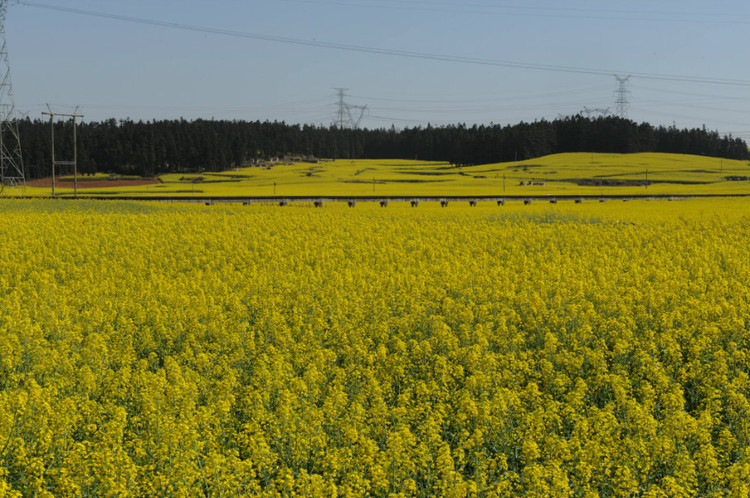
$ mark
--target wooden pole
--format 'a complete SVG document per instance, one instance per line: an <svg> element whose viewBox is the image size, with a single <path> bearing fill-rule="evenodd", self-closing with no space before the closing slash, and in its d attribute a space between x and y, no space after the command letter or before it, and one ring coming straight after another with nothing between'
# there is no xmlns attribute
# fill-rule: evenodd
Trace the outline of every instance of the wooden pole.
<svg viewBox="0 0 750 498"><path fill-rule="evenodd" d="M55 156L54 133L54 116L51 112L50 115L51 139L51 148L52 170L52 196L54 197L56 193L55 190Z"/></svg>
<svg viewBox="0 0 750 498"><path fill-rule="evenodd" d="M73 118L73 154L74 156L73 161L60 161L59 164L70 165L72 164L74 168L74 193L77 198L77 146L76 131L77 125L76 120L77 116L82 118L84 116L79 114L53 113L50 108L49 112L42 112L43 115L50 115L51 139L52 178L52 196L56 196L55 168L58 163L55 157L54 132L54 120L55 116L63 116Z"/></svg>
<svg viewBox="0 0 750 498"><path fill-rule="evenodd" d="M4 175L5 173L5 167L4 154L0 154L0 192L2 192L4 188L5 184L5 179ZM0 151L4 150L3 145L4 147L3 136L4 135L3 128L3 123L0 123Z"/></svg>
<svg viewBox="0 0 750 498"><path fill-rule="evenodd" d="M73 152L74 174L74 196L77 197L77 151L76 130L77 126L76 121L76 114L73 117Z"/></svg>

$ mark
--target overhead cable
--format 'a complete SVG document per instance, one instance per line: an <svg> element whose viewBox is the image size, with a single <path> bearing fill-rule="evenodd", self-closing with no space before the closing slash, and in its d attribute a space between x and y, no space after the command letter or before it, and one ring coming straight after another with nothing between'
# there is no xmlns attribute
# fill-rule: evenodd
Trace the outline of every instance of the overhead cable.
<svg viewBox="0 0 750 498"><path fill-rule="evenodd" d="M594 69L560 65L550 65L477 58L372 47L294 38L193 25L128 16L52 5L31 1L22 0L18 4L27 6L63 12L168 28L208 33L241 38L347 51L458 63L555 72L597 75L611 77L613 73L618 71ZM641 73L629 71L619 71L638 78L653 80L675 81L706 84L750 87L750 81L742 80L648 73Z"/></svg>

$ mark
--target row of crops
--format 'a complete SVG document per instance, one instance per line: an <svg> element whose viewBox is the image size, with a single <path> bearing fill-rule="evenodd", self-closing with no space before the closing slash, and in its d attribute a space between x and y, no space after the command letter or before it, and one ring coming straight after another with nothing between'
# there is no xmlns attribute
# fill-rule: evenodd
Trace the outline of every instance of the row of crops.
<svg viewBox="0 0 750 498"><path fill-rule="evenodd" d="M665 202L523 204L441 207L433 202L412 210L408 204L310 207L168 205L110 201L0 201L4 222L0 227L0 496L218 496L222 495L377 496L599 496L748 496L750 483L750 200L738 199Z"/></svg>

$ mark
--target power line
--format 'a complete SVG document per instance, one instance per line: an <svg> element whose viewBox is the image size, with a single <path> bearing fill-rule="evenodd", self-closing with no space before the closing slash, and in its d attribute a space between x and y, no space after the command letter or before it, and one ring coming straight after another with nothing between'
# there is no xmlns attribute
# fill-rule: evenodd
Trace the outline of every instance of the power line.
<svg viewBox="0 0 750 498"><path fill-rule="evenodd" d="M193 25L99 12L45 4L31 1L19 1L21 5L75 14L168 28L274 42L371 54L395 56L437 61L543 71L610 76L614 71L559 65L549 65L477 58L371 47L293 38ZM750 81L729 79L647 73L628 72L631 76L643 79L750 87Z"/></svg>
<svg viewBox="0 0 750 498"><path fill-rule="evenodd" d="M666 101L662 99L639 99L639 103L646 104L658 104L662 106L673 107L697 109L705 110L718 111L724 113L738 114L747 115L747 110L735 108L731 109L713 106L703 105L677 101Z"/></svg>
<svg viewBox="0 0 750 498"><path fill-rule="evenodd" d="M420 1L412 2L401 0L374 2L361 1L355 2L347 2L339 0L283 0L291 3L320 5L322 3L353 8L395 9L430 12L470 12L493 15L512 16L525 16L537 18L555 18L609 20L662 23L666 22L677 23L691 23L708 24L712 23L733 24L748 24L747 20L736 12L683 12L629 10L619 10L596 8L552 8L548 6L521 6L493 3L463 2L465 1L451 2Z"/></svg>
<svg viewBox="0 0 750 498"><path fill-rule="evenodd" d="M693 97L701 97L714 100L750 102L750 95L736 96L738 95L722 95L702 93L679 91L672 87L664 88L660 88L652 86L646 86L635 84L633 87L640 90L644 90L654 92L667 93L671 96L678 95Z"/></svg>
<svg viewBox="0 0 750 498"><path fill-rule="evenodd" d="M597 85L597 86L577 88L550 92L545 92L525 94L513 94L512 100L508 96L496 97L487 97L479 99L414 98L393 98L353 95L353 97L377 101L400 103L429 104L458 104L462 105L467 104L480 104L486 107L487 102L507 102L511 100L514 102L521 100L532 100L537 101L541 98L567 96L580 94L590 96L592 92L602 90L610 90L610 86Z"/></svg>

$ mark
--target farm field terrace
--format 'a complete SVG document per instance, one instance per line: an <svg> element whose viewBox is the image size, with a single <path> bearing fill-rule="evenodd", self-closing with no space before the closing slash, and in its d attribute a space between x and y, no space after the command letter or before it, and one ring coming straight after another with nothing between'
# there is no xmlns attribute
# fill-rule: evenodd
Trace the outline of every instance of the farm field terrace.
<svg viewBox="0 0 750 498"><path fill-rule="evenodd" d="M0 265L0 496L160 496L164 495L439 496L748 496L750 474L750 199L721 200L534 203L421 205L326 204L320 209L299 205L193 205L81 200L0 200Z"/></svg>
<svg viewBox="0 0 750 498"><path fill-rule="evenodd" d="M259 197L292 196L457 196L486 195L498 196L593 195L633 195L750 194L750 162L687 155L650 153L616 154L565 153L511 163L503 163L457 168L447 163L406 160L343 160L288 164L278 163L269 167L253 167L215 173L161 175L159 184L107 187L96 181L96 188L85 188L88 178L79 181L79 195L86 196L242 196ZM50 195L50 186L32 187L26 188L29 195ZM57 194L72 195L73 189L69 182L58 186Z"/></svg>

